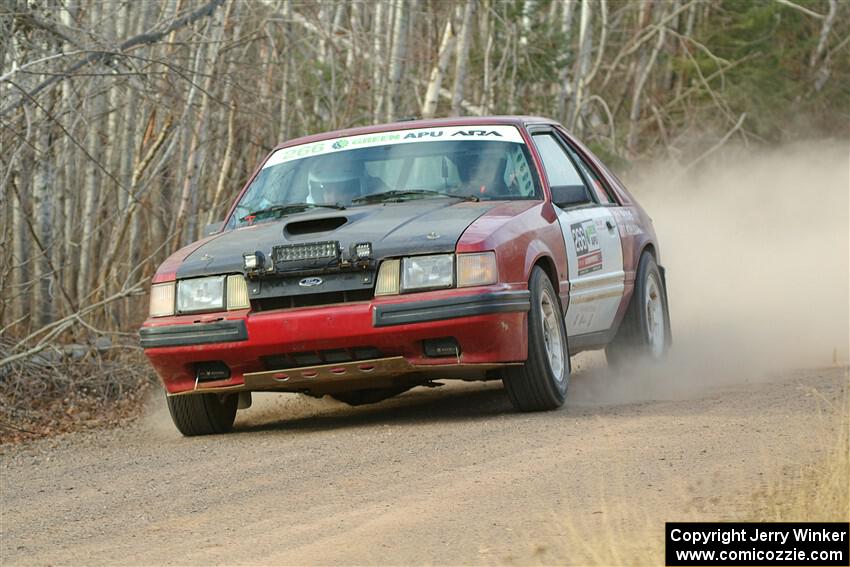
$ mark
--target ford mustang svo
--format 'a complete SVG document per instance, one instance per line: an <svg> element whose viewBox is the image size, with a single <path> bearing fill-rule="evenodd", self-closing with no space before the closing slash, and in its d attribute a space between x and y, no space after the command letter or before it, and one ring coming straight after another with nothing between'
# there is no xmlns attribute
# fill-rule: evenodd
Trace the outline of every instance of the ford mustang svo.
<svg viewBox="0 0 850 567"><path fill-rule="evenodd" d="M552 410L564 404L570 373L570 356L585 349L605 349L610 364L622 364L635 356L659 359L671 343L665 279L658 243L649 217L617 178L585 146L554 121L534 117L490 117L401 122L326 133L292 140L275 148L259 166L235 200L223 222L207 228L207 236L174 253L159 268L152 281L149 316L140 330L140 342L166 389L168 406L176 427L186 436L230 431L238 409L250 406L252 392L267 391L328 395L352 405L374 402L440 379L501 380L513 406L522 411Z"/></svg>

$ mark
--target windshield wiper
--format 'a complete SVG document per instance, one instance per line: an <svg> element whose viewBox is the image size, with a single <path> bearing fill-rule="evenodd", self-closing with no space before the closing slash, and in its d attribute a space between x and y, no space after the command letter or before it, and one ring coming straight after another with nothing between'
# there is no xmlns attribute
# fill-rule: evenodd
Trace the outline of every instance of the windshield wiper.
<svg viewBox="0 0 850 567"><path fill-rule="evenodd" d="M314 208L330 208L340 210L344 210L346 207L337 203L333 204L297 203L288 203L275 205L254 211L240 218L243 222L252 217L264 217L274 215L282 216L287 214L299 212Z"/></svg>
<svg viewBox="0 0 850 567"><path fill-rule="evenodd" d="M479 201L480 199L473 195L465 195L453 194L439 191L419 189L412 189L408 190L394 190L353 198L351 203L374 203L388 201L400 201L408 197L446 197L460 199L470 201Z"/></svg>

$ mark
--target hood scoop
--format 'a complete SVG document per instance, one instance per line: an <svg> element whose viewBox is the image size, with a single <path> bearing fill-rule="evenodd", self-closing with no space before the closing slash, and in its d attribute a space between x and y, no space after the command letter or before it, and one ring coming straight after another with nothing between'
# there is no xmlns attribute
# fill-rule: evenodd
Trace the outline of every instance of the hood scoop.
<svg viewBox="0 0 850 567"><path fill-rule="evenodd" d="M334 231L348 222L348 217L328 217L324 218L290 222L286 225L284 229L285 234L289 236L299 236L320 233L324 233Z"/></svg>

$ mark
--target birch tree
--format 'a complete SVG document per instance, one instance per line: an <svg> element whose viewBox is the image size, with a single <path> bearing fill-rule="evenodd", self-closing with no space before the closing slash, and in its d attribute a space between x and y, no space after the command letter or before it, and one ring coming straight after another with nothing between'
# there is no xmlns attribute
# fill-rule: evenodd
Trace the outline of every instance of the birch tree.
<svg viewBox="0 0 850 567"><path fill-rule="evenodd" d="M593 0L503 2L496 0L409 0L296 2L291 0L178 0L114 3L91 0L46 3L6 0L12 8L0 14L0 278L0 329L22 343L20 353L53 341L77 340L93 332L133 332L146 314L145 300L128 291L151 276L160 261L199 235L201 224L219 219L261 159L277 142L334 128L364 125L416 114L426 117L507 112L558 117L595 149L630 161L671 155L688 165L720 150L731 138L753 143L772 142L800 134L785 126L789 114L830 136L845 136L846 87L850 82L850 5L836 0L743 2L682 0L625 3Z"/></svg>
<svg viewBox="0 0 850 567"><path fill-rule="evenodd" d="M453 23L451 17L446 22L440 43L437 61L432 70L429 80L421 113L423 118L431 118L435 116L442 86L442 82L448 68L450 62L455 41L455 36L453 28Z"/></svg>
<svg viewBox="0 0 850 567"><path fill-rule="evenodd" d="M464 96L464 84L466 80L466 71L472 33L472 28L476 5L476 0L466 0L463 6L461 30L456 50L456 61L454 83L453 89L451 114L455 116L462 114L462 103Z"/></svg>
<svg viewBox="0 0 850 567"><path fill-rule="evenodd" d="M388 86L386 120L391 121L399 117L400 90L402 75L407 55L407 40L409 9L409 3L405 0L395 0L394 7L394 17Z"/></svg>

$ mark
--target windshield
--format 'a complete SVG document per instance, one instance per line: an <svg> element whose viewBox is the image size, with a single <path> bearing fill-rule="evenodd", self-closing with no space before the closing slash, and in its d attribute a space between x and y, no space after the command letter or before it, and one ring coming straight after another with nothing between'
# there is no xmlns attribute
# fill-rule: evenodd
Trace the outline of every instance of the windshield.
<svg viewBox="0 0 850 567"><path fill-rule="evenodd" d="M395 202L414 199L449 198L478 200L541 199L539 185L533 172L528 150L518 130L511 126L475 126L415 129L339 138L281 149L272 154L239 201L227 224L231 228L320 207L355 207L380 202Z"/></svg>

